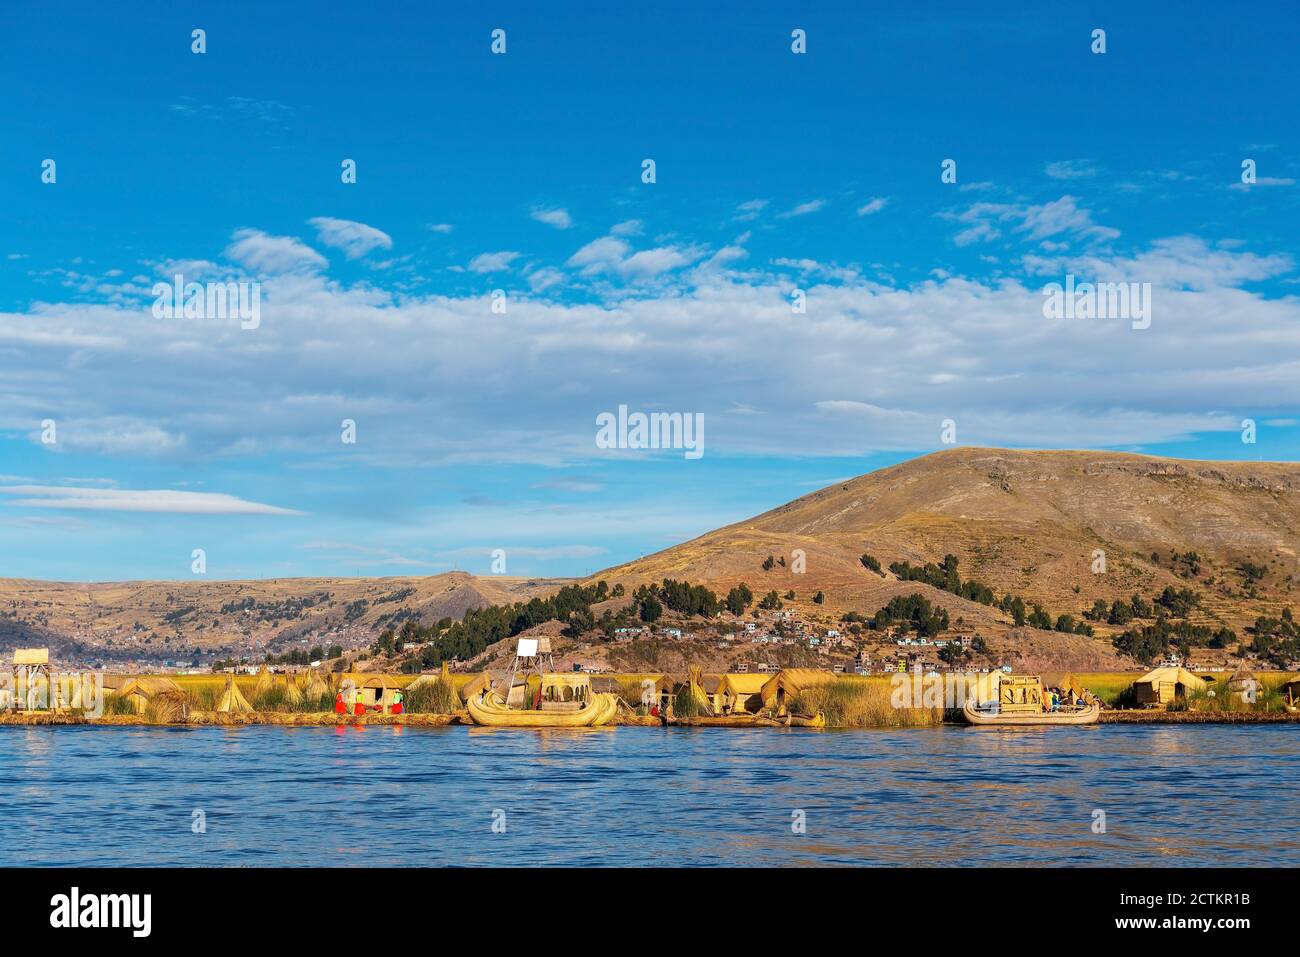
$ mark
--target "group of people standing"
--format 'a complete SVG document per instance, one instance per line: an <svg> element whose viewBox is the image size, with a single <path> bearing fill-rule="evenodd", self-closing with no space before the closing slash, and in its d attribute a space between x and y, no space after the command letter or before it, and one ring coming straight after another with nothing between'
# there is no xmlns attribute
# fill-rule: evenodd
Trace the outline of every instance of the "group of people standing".
<svg viewBox="0 0 1300 957"><path fill-rule="evenodd" d="M349 688L338 692L336 696L335 709L336 714L361 716L370 711L383 713L385 709L382 703L369 706L365 703L360 688ZM393 694L393 699L387 711L391 714L402 714L404 710L404 693L400 690L396 690Z"/></svg>

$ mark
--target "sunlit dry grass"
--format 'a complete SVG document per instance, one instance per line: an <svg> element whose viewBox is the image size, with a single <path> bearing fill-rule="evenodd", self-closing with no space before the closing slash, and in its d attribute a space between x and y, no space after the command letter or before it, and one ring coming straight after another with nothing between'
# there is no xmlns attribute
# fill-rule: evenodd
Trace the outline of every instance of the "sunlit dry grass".
<svg viewBox="0 0 1300 957"><path fill-rule="evenodd" d="M865 679L841 678L820 686L802 689L790 705L790 712L805 714L825 713L828 727L843 728L894 728L931 726L940 724L944 718L944 710L940 708L895 707L895 695L892 681L888 679Z"/></svg>

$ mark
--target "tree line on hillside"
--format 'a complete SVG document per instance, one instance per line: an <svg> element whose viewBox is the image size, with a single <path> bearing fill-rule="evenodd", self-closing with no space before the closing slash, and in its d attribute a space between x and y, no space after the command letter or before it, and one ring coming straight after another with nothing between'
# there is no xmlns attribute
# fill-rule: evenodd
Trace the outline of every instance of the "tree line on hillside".
<svg viewBox="0 0 1300 957"><path fill-rule="evenodd" d="M536 598L507 605L494 605L468 610L458 622L445 617L433 626L420 625L415 619L406 619L399 633L387 628L371 648L373 654L399 654L410 644L422 644L419 656L408 663L410 670L435 667L448 660L464 660L476 656L493 643L519 634L534 626L551 621L563 621L572 634L596 625L591 605L624 595L622 584L611 587L602 579L595 585L567 585L548 598Z"/></svg>
<svg viewBox="0 0 1300 957"><path fill-rule="evenodd" d="M918 566L905 561L892 562L888 568L899 580L920 582L969 600L995 608L1010 616L1017 627L1029 626L1042 630L1091 636L1095 633L1092 626L1065 612L1054 617L1038 604L1027 604L1022 597L1006 593L999 601L992 588L975 580L963 580L959 573L959 559L951 554L946 554L941 564L929 563ZM879 571L879 562L867 554L861 560L865 567Z"/></svg>

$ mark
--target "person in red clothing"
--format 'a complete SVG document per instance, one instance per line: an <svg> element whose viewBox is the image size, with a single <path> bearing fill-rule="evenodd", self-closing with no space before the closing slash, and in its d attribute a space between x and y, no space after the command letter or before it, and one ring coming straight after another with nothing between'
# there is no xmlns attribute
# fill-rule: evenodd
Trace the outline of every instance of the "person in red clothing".
<svg viewBox="0 0 1300 957"><path fill-rule="evenodd" d="M335 710L334 708L336 714L346 714L346 707L342 691L341 691L336 694Z"/></svg>
<svg viewBox="0 0 1300 957"><path fill-rule="evenodd" d="M354 715L360 716L366 714L366 709L361 692L358 690L355 694L355 702L353 711Z"/></svg>

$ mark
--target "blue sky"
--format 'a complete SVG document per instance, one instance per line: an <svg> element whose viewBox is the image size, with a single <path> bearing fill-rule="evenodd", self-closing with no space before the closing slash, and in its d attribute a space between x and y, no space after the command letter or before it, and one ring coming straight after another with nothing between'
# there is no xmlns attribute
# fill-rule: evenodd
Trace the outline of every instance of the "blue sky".
<svg viewBox="0 0 1300 957"><path fill-rule="evenodd" d="M566 16L518 3L436 11L380 2L321 15L309 6L225 3L207 6L52 4L11 11L0 45L0 205L0 576L67 579L189 578L191 549L207 551L209 577L426 574L457 568L486 574L492 548L506 549L509 574L581 575L772 507L835 480L941 448L941 421L955 420L958 444L1109 448L1215 459L1294 460L1300 450L1297 83L1292 12L1283 4L1254 5L1249 16L1189 3L1174 16L1129 4L1009 4L990 16L957 4L824 4L812 15L793 4L566 4ZM1044 318L1041 288L1066 277L1152 284L1152 324ZM261 324L246 331L227 319L155 319L152 286L180 272L189 280L258 282ZM618 408L703 414L706 453L597 449L595 417ZM1092 29L1106 29L1107 53L1090 52ZM956 159L957 183L940 182L942 160ZM342 419L357 422L357 443L340 442ZM206 30L207 53L191 53L192 29ZM1241 442L1241 419L1257 421L1257 442ZM340 182L342 160L356 160L357 183ZM506 54L489 51L494 28L506 30ZM791 53L793 29L807 31L807 53ZM656 183L641 183L643 159L656 161ZM1242 160L1255 160L1256 183L1241 183ZM41 182L43 160L56 160L56 183ZM805 291L806 313L791 311L792 290ZM505 292L506 314L491 312L492 291Z"/></svg>

